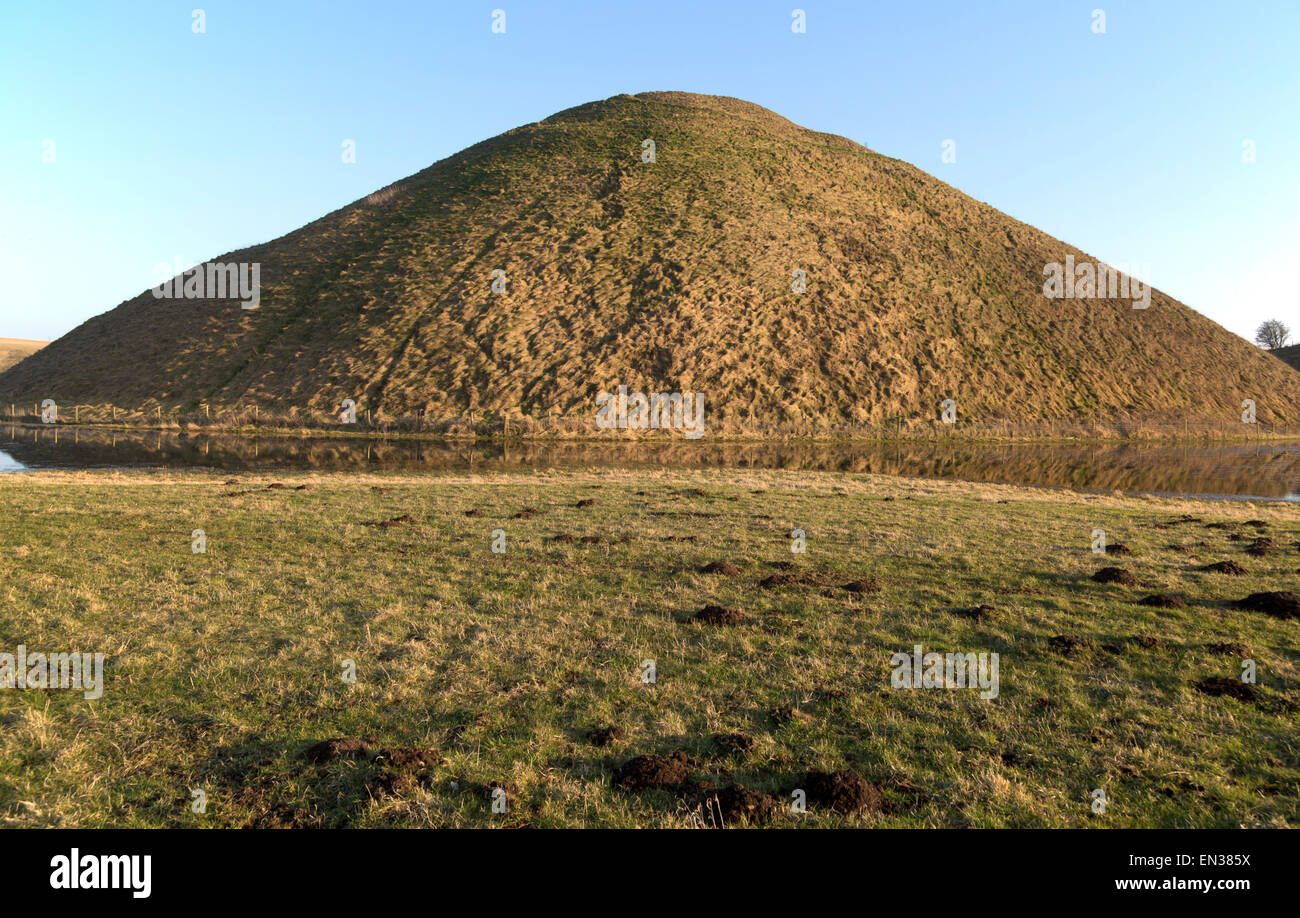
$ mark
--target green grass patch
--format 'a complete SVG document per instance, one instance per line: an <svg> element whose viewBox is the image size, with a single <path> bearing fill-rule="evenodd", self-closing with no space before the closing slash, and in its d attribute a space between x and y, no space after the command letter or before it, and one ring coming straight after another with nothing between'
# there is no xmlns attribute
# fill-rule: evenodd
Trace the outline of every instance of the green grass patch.
<svg viewBox="0 0 1300 918"><path fill-rule="evenodd" d="M699 826L701 793L739 783L783 800L772 826L1293 826L1300 797L1300 747L1296 711L1298 622L1234 608L1231 601L1257 591L1295 589L1300 521L1295 506L1116 497L855 474L728 470L478 475L237 475L198 473L44 473L0 479L0 651L102 651L107 659L101 699L70 690L0 689L0 819L12 826ZM998 652L1001 693L991 701L968 689L893 690L890 656L919 644L934 652ZM878 785L886 805L879 811L788 810L808 771L848 768ZM635 755L682 751L693 760L688 788L628 791L613 784L613 770ZM1209 677L1238 678L1246 655L1258 669L1255 701L1204 695L1193 684ZM369 754L313 761L303 753L327 737L367 738ZM742 610L745 624L708 626L681 621L708 603ZM437 763L394 768L379 750L436 750ZM1137 586L1100 585L1090 574L1108 564L1131 570ZM1100 558L1090 548L1097 527L1133 554ZM1173 593L1188 604L1171 610L1136 604L1147 593ZM1237 560L1249 573L1238 577L1199 570L1218 560ZM748 748L730 749L712 738L733 732L753 739ZM761 579L785 571L807 581L763 588ZM735 564L736 576L701 574L711 560ZM852 594L842 584L872 577L879 591ZM506 813L492 813L490 787L506 788ZM1062 634L1084 641L1066 654L1049 643ZM621 736L597 746L591 732L612 725ZM1269 555L1246 553L1259 535L1273 539ZM793 528L806 531L806 553L791 552ZM191 552L192 530L205 530L206 553ZM958 613L982 603L997 610L981 619ZM1091 792L1105 790L1106 813L1093 813ZM193 790L207 794L206 813L191 811ZM642 682L643 660L655 660L656 682ZM496 529L505 530L506 552L491 551ZM346 659L356 664L356 683L342 679Z"/></svg>

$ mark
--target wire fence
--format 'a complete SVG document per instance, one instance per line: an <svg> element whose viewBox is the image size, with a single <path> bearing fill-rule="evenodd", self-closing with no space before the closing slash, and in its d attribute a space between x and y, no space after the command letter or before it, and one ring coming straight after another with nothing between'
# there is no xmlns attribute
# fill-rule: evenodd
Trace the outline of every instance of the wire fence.
<svg viewBox="0 0 1300 918"><path fill-rule="evenodd" d="M421 411L396 415L357 406L353 422L327 412L296 408L269 410L260 405L213 406L202 402L179 408L152 404L133 409L113 405L26 403L1 405L11 423L122 427L172 430L197 428L215 431L280 430L350 434L404 434L442 436L630 439L640 436L683 436L682 430L598 430L593 416L533 416L486 411L468 411L451 417ZM847 426L804 422L770 425L724 421L705 430L705 437L807 440L972 439L1239 439L1300 437L1300 425L1281 425L1264 418L1255 421L1152 417L1070 421L962 418L951 424L935 419L897 417L872 423Z"/></svg>

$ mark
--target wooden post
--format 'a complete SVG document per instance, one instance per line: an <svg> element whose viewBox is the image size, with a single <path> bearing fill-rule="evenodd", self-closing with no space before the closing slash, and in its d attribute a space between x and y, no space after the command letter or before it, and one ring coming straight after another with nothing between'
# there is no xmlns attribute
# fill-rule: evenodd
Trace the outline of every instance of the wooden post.
<svg viewBox="0 0 1300 918"><path fill-rule="evenodd" d="M79 423L79 404L74 407L74 423Z"/></svg>

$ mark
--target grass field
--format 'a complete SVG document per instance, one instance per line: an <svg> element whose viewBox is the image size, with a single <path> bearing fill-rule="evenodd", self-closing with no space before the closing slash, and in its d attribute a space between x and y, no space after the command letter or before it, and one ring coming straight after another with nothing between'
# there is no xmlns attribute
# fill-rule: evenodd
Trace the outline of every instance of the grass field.
<svg viewBox="0 0 1300 918"><path fill-rule="evenodd" d="M26 357L44 347L49 342L36 340L0 337L0 373L15 365Z"/></svg>
<svg viewBox="0 0 1300 918"><path fill-rule="evenodd" d="M0 478L0 651L102 651L106 658L102 698L54 689L0 690L0 819L9 826L679 826L760 823L776 826L1294 826L1300 818L1299 622L1234 607L1231 601L1259 591L1294 590L1300 565L1300 513L1294 505L1130 498L849 474L733 471L565 473L509 476L215 475L204 473L47 472ZM1000 694L989 701L971 689L891 689L891 655L919 644L927 651L1000 654ZM874 788L835 797L815 773L853 770ZM620 787L614 771L636 755L685 753L620 775L663 786ZM736 625L683 621L709 603L744 613ZM1108 564L1131 570L1135 585L1094 583L1090 575ZM1098 527L1132 553L1102 558L1090 549ZM1205 694L1195 683L1233 679L1243 698ZM1150 593L1174 594L1185 609L1138 605ZM1241 577L1198 570L1227 559L1247 569ZM1256 662L1258 685L1240 686L1243 657ZM792 552L792 529L806 531L806 553ZM715 560L736 566L733 574L699 572ZM807 812L791 811L795 789L807 791ZM204 530L206 553L192 552L192 530ZM505 813L493 812L492 788L504 789ZM492 552L496 529L505 531L505 552ZM1094 790L1105 791L1105 812L1094 812ZM655 681L643 681L644 660L655 661Z"/></svg>

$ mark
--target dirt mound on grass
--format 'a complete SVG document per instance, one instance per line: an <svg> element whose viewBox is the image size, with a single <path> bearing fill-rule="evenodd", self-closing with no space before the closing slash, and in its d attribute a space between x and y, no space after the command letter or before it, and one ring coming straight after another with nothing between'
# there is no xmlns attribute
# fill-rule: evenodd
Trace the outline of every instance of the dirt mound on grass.
<svg viewBox="0 0 1300 918"><path fill-rule="evenodd" d="M1300 618L1300 595L1288 591L1257 592L1237 601L1235 605L1240 608L1264 613L1280 619L1295 619Z"/></svg>
<svg viewBox="0 0 1300 918"><path fill-rule="evenodd" d="M1091 650L1094 645L1092 641L1073 634L1062 634L1050 638L1048 642L1049 648L1056 652L1068 655L1078 652L1085 652Z"/></svg>
<svg viewBox="0 0 1300 918"><path fill-rule="evenodd" d="M706 820L709 824L721 827L745 823L753 825L762 825L771 821L782 810L782 801L770 794L750 789L739 784L712 792L707 796L702 806Z"/></svg>
<svg viewBox="0 0 1300 918"><path fill-rule="evenodd" d="M806 585L815 586L820 585L824 582L818 575L809 571L799 571L792 566L787 568L781 568L784 572L770 575L762 579L758 584L761 588L768 589L794 585ZM781 562L772 562L773 566L781 565Z"/></svg>
<svg viewBox="0 0 1300 918"><path fill-rule="evenodd" d="M1193 684L1195 688L1204 694L1214 697L1229 697L1244 703L1255 702L1258 698L1258 693L1255 685L1238 680L1224 677L1208 677Z"/></svg>
<svg viewBox="0 0 1300 918"><path fill-rule="evenodd" d="M633 790L666 787L678 787L686 782L690 774L691 761L685 753L680 751L668 754L651 754L638 756L621 765L614 773L614 783L624 789Z"/></svg>
<svg viewBox="0 0 1300 918"><path fill-rule="evenodd" d="M851 769L832 772L811 771L807 774L804 785L809 803L821 807L827 807L841 814L851 814L863 811L878 812L883 809L884 802L880 789Z"/></svg>
<svg viewBox="0 0 1300 918"><path fill-rule="evenodd" d="M1266 537L1254 539L1245 549L1247 554L1258 557L1264 557L1269 555L1273 552L1274 546L1273 539Z"/></svg>
<svg viewBox="0 0 1300 918"><path fill-rule="evenodd" d="M1125 569L1117 567L1106 567L1099 570L1092 575L1092 579L1096 582L1108 584L1113 583L1123 585L1136 585L1137 581L1133 574Z"/></svg>
<svg viewBox="0 0 1300 918"><path fill-rule="evenodd" d="M1187 604L1184 600L1172 594L1164 593L1159 593L1146 596L1139 600L1137 604L1145 606L1161 608L1186 608Z"/></svg>
<svg viewBox="0 0 1300 918"><path fill-rule="evenodd" d="M1205 566L1199 569L1208 572L1222 573L1233 576L1245 576L1248 572L1243 566L1233 561L1219 561Z"/></svg>
<svg viewBox="0 0 1300 918"><path fill-rule="evenodd" d="M1000 617L999 611L991 605L982 604L972 607L966 607L953 610L954 614L962 617L981 622L986 621L993 621Z"/></svg>
<svg viewBox="0 0 1300 918"><path fill-rule="evenodd" d="M727 733L725 734L715 734L712 738L713 742L732 753L746 752L756 744L754 738L744 733Z"/></svg>
<svg viewBox="0 0 1300 918"><path fill-rule="evenodd" d="M748 619L743 613L737 610L717 605L707 605L688 619L688 621L714 625L737 625L745 623Z"/></svg>
<svg viewBox="0 0 1300 918"><path fill-rule="evenodd" d="M730 577L739 576L741 572L740 568L735 565L725 561L715 561L707 564L700 568L700 573L711 574L716 574Z"/></svg>
<svg viewBox="0 0 1300 918"><path fill-rule="evenodd" d="M377 750L377 743L371 738L338 737L327 739L314 744L302 753L303 757L314 762L326 762L341 758L349 759L370 758Z"/></svg>
<svg viewBox="0 0 1300 918"><path fill-rule="evenodd" d="M1251 657L1251 651L1247 646L1238 642L1214 642L1205 644L1206 649L1213 653L1226 654L1243 658Z"/></svg>
<svg viewBox="0 0 1300 918"><path fill-rule="evenodd" d="M592 744L599 747L604 747L610 745L623 739L625 734L623 730L616 726L610 725L593 729L589 734L589 739Z"/></svg>
<svg viewBox="0 0 1300 918"><path fill-rule="evenodd" d="M1140 634L1132 636L1128 639L1128 643L1134 644L1144 649L1156 649L1168 646L1164 639L1150 635Z"/></svg>

